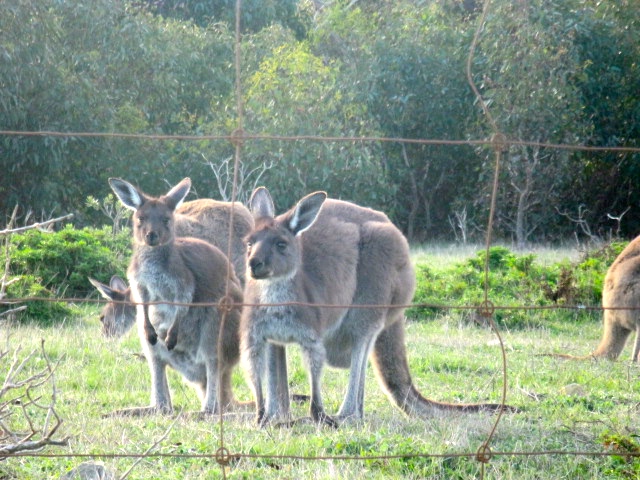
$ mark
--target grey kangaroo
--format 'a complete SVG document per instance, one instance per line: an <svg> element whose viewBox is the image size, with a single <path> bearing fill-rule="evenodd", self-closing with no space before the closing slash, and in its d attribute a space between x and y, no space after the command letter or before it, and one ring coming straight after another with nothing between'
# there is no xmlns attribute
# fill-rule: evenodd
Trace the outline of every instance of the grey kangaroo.
<svg viewBox="0 0 640 480"><path fill-rule="evenodd" d="M604 327L603 336L599 345L591 355L595 357L605 357L611 359L618 359L629 337L634 331L636 336L631 358L633 362L640 362L640 309L640 278L638 274L640 270L640 237L637 237L620 253L607 272L603 287Z"/></svg>
<svg viewBox="0 0 640 480"><path fill-rule="evenodd" d="M175 236L180 237L195 237L208 242L217 247L226 254L228 250L228 243L231 238L231 261L242 286L244 286L245 260L246 252L244 239L253 227L253 218L248 209L240 203L223 202L210 199L200 199L183 203L177 207L174 213L174 220ZM104 298L110 301L101 309L100 318L103 336L111 337L120 337L127 333L135 322L136 314L135 305L131 304L131 293L130 289L124 280L117 276L113 276L108 285L90 278L89 280L97 289Z"/></svg>
<svg viewBox="0 0 640 480"><path fill-rule="evenodd" d="M281 403L287 398L285 372L282 366L284 350L268 349L267 345L299 344L309 373L311 392L311 416L316 423L336 426L347 419L363 419L365 372L369 356L379 383L392 402L407 414L429 417L444 411L497 411L504 407L499 404L456 404L435 402L422 396L413 384L408 366L404 336L404 307L410 303L414 294L415 280L406 239L383 213L342 201L327 199L323 191L304 196L291 210L276 217L272 199L266 188L258 188L252 195L250 206L255 222L254 230L247 238L247 279L241 325L241 361L256 401L258 424L263 425L280 416L289 416L288 405ZM350 370L346 395L335 419L325 413L320 392L321 374L325 364ZM266 404L261 382L266 373Z"/></svg>
<svg viewBox="0 0 640 480"><path fill-rule="evenodd" d="M640 362L640 236L632 240L618 256L607 271L604 281L602 298L603 314L603 334L599 345L591 354L583 356L576 356L568 354L549 354L550 356L577 360L584 360L592 358L606 358L612 360L618 359L622 352L629 337L635 332L635 340L631 357L632 362Z"/></svg>
<svg viewBox="0 0 640 480"><path fill-rule="evenodd" d="M222 352L217 349L221 320L217 306L190 306L182 304L199 303L216 303L228 293L235 305L243 302L240 284L228 260L221 250L206 242L195 238L176 238L174 230L174 212L189 192L191 182L187 177L161 197L151 197L124 180L112 178L109 182L113 190L123 204L134 211L133 222L134 251L127 273L133 300L138 303L137 322L141 343L151 371L152 382L150 406L125 410L119 413L135 415L158 411L170 412L172 408L166 373L167 364L176 369L194 386L201 400L203 413L216 413L234 403L231 382L232 367L239 361L239 307L232 308L226 317L222 334ZM161 303L149 305L149 302L178 302L180 306ZM220 398L218 398L218 370L221 378ZM228 272L231 278L227 286Z"/></svg>

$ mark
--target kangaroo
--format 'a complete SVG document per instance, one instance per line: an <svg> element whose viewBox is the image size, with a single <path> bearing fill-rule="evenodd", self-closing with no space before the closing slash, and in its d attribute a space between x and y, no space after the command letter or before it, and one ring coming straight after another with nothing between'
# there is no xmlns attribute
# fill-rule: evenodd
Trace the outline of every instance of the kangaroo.
<svg viewBox="0 0 640 480"><path fill-rule="evenodd" d="M636 336L631 358L633 362L640 362L640 275L640 237L637 237L628 244L619 255L608 270L604 281L602 303L604 309L603 318L604 327L603 336L599 345L591 355L593 357L605 357L611 359L617 359L620 355L630 334L635 331Z"/></svg>
<svg viewBox="0 0 640 480"><path fill-rule="evenodd" d="M200 199L189 202L185 202L176 208L174 214L175 236L180 237L193 237L202 239L217 247L223 252L227 253L229 240L231 237L231 261L242 286L244 286L245 258L246 252L244 238L251 230L253 226L253 218L248 209L240 203L223 202L210 199ZM112 276L109 286L91 278L88 279L97 289L102 296L110 302L104 306L100 314L103 335L107 337L120 337L127 333L136 321L136 310L135 305L126 303L131 302L131 292L125 281L117 276ZM230 222L233 214L233 228Z"/></svg>
<svg viewBox="0 0 640 480"><path fill-rule="evenodd" d="M249 205L256 225L247 239L247 265L244 308L241 319L241 362L255 398L258 424L262 426L283 415L289 416L288 406L281 403L286 398L282 351L265 349L267 345L299 344L309 373L311 393L310 414L316 423L335 427L347 420L362 419L364 415L364 389L367 360L370 356L378 381L392 403L408 414L429 417L444 411L497 411L505 407L499 404L456 404L435 402L422 396L413 384L408 366L404 336L404 307L412 301L415 285L414 271L410 261L408 241L384 213L343 201L328 199L325 192L308 194L286 213L276 216L273 201L267 189L262 187L254 191ZM343 402L335 419L325 413L320 392L321 376L325 364L350 370L348 385ZM261 381L266 372L267 383L266 405Z"/></svg>
<svg viewBox="0 0 640 480"><path fill-rule="evenodd" d="M99 316L102 327L102 334L106 337L120 337L124 335L128 332L135 322L136 316L136 308L131 299L131 291L125 280L118 276L112 276L108 285L100 282L92 278L89 278L90 283L96 288L103 297L110 301L102 309Z"/></svg>
<svg viewBox="0 0 640 480"><path fill-rule="evenodd" d="M640 275L640 235L630 242L616 258L605 275L602 298L603 314L603 336L598 346L591 354L583 356L576 356L568 354L547 354L551 356L574 360L584 360L594 358L606 358L614 361L619 358L631 333L635 332L636 336L631 358L632 362L640 362Z"/></svg>
<svg viewBox="0 0 640 480"><path fill-rule="evenodd" d="M134 211L133 222L134 251L127 273L133 300L138 303L137 322L140 340L150 368L152 380L150 406L125 410L119 413L135 415L157 412L171 412L172 408L166 373L167 364L179 371L187 381L193 384L201 400L202 412L208 414L217 413L234 403L231 387L231 370L239 362L239 307L231 308L226 317L222 334L222 352L217 349L221 318L216 306L188 306L182 304L199 303L216 303L228 294L233 304L243 303L240 284L226 256L215 246L196 238L176 238L174 228L174 212L188 193L191 185L190 179L185 178L162 197L150 197L123 179L112 178L108 181L116 195L123 204ZM156 304L149 305L149 302L176 302L181 305ZM220 395L218 399L218 370L221 378Z"/></svg>

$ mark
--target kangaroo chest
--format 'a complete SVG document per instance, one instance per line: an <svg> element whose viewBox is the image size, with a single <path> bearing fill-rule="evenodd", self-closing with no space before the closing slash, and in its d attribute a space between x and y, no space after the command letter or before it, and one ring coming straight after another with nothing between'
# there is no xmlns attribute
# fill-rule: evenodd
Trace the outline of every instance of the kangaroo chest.
<svg viewBox="0 0 640 480"><path fill-rule="evenodd" d="M193 300L195 286L193 280L176 268L171 258L171 253L160 247L153 248L143 248L135 253L134 259L128 272L128 277L134 297L137 302L172 302L167 304L161 303L149 306L149 315L151 323L162 335L171 326L179 313L188 310L188 305L172 305L171 303L187 304Z"/></svg>
<svg viewBox="0 0 640 480"><path fill-rule="evenodd" d="M303 346L308 343L320 341L338 327L347 310L345 309L313 306L314 303L321 303L301 293L299 288L290 281L281 281L279 282L263 282L257 296L258 302L263 305L255 308L252 315L252 323L269 342L280 344L297 343Z"/></svg>

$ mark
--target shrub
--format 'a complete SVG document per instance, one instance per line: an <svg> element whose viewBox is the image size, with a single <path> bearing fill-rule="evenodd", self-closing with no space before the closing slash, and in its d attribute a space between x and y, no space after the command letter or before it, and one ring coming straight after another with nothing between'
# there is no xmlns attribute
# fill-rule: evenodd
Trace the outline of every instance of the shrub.
<svg viewBox="0 0 640 480"><path fill-rule="evenodd" d="M547 309L536 310L535 316L530 313L534 308L561 305L598 306L601 301L603 279L607 269L625 245L616 243L590 253L576 263L565 261L546 266L537 263L535 254L517 254L502 246L489 248L488 298L495 305L501 307L531 307L531 309L496 309L494 318L497 322L509 327L538 325L550 315L564 315L562 311ZM486 251L479 251L475 257L437 270L423 263L416 265L417 287L413 302L421 305L408 310L408 315L420 318L427 318L441 309L437 306L470 307L479 306L484 299Z"/></svg>
<svg viewBox="0 0 640 480"><path fill-rule="evenodd" d="M45 232L37 230L30 230L20 234L15 234L10 238L9 255L10 259L9 268L13 281L7 289L7 298L37 297L54 298L70 298L85 297L94 291L88 280L89 275L105 282L114 274L123 274L130 254L130 232L126 231L113 235L109 226L100 229L86 228L79 230L68 225L58 232ZM62 302L30 302L24 317L46 323L72 312L71 308ZM0 258L4 264L6 252L2 251Z"/></svg>

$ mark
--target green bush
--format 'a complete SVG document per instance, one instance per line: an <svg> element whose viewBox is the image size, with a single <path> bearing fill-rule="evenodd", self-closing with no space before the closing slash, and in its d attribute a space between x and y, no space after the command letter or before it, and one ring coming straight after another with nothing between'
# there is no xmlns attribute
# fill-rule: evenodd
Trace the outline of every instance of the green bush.
<svg viewBox="0 0 640 480"><path fill-rule="evenodd" d="M44 325L52 324L57 319L62 319L75 313L73 305L58 301L38 300L31 300L26 303L27 309L18 315L19 320L34 320ZM9 299L14 298L34 298L55 299L56 295L50 290L44 287L41 279L33 275L21 275L13 278L14 280L7 289L7 296ZM14 307L19 305L11 305Z"/></svg>
<svg viewBox="0 0 640 480"><path fill-rule="evenodd" d="M537 263L535 254L517 254L502 246L489 248L488 271L488 298L496 307L531 307L496 309L494 318L498 323L509 327L538 325L551 315L564 315L571 319L573 315L570 310L539 308L562 305L571 306L598 306L601 302L603 280L608 268L626 244L617 242L588 253L577 262L564 261L547 266ZM417 288L413 303L419 304L408 311L408 315L419 318L428 318L445 306L458 307L477 307L485 300L485 275L486 251L479 251L476 256L461 262L438 269L420 262L416 267ZM475 310L468 309L463 311L475 314Z"/></svg>
<svg viewBox="0 0 640 480"><path fill-rule="evenodd" d="M58 232L47 232L32 230L11 236L9 248L9 270L11 282L7 289L7 298L39 297L59 299L85 297L94 291L88 280L90 276L106 282L113 274L124 274L130 253L130 232L126 230L114 236L108 226L100 229L86 228L80 230L68 225ZM30 301L24 317L28 319L48 323L67 314L72 313L72 309L63 302L42 301L38 302ZM6 258L6 250L2 250L0 257L3 265Z"/></svg>

